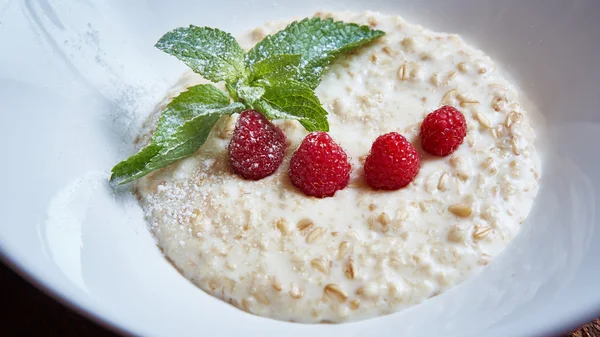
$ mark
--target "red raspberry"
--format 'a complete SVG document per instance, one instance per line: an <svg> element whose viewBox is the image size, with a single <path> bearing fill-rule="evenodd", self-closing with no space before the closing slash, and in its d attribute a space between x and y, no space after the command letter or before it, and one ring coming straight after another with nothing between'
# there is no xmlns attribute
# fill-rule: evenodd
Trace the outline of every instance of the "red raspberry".
<svg viewBox="0 0 600 337"><path fill-rule="evenodd" d="M421 125L419 137L420 137L422 148L427 152L436 156L447 156L456 150L463 142L466 135L467 126L464 115L454 107L445 105L438 109L427 115Z"/></svg>
<svg viewBox="0 0 600 337"><path fill-rule="evenodd" d="M372 145L370 153L366 159L364 166L364 171L366 182L372 187L376 189L389 190L396 190L406 186L416 177L420 169L420 158L419 154L413 145L403 136L395 132L391 132L378 137Z"/></svg>
<svg viewBox="0 0 600 337"><path fill-rule="evenodd" d="M313 132L307 135L293 155L290 162L289 175L292 183L307 195L321 198L333 196L335 192L346 187L349 181L351 168L347 155L341 147L325 132Z"/></svg>
<svg viewBox="0 0 600 337"><path fill-rule="evenodd" d="M261 113L252 110L248 110L241 113L238 119L230 142L228 148L230 165L235 173L246 179L253 180L258 180L268 176L275 172L282 162L286 148L285 137L281 129L276 126L266 119Z"/></svg>

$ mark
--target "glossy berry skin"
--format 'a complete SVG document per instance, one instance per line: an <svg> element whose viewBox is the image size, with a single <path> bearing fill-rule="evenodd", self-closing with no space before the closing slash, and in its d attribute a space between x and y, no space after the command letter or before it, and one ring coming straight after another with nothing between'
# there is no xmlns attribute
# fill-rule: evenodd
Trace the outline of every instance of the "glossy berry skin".
<svg viewBox="0 0 600 337"><path fill-rule="evenodd" d="M325 132L312 132L306 136L291 158L289 172L289 176L293 184L301 190L305 195L321 198L333 196L337 191L345 188L348 184L350 176L351 166L344 150Z"/></svg>
<svg viewBox="0 0 600 337"><path fill-rule="evenodd" d="M286 147L286 139L281 129L266 119L261 113L251 110L246 110L240 114L228 147L229 162L233 172L248 180L258 180L266 177L274 173L282 163Z"/></svg>
<svg viewBox="0 0 600 337"><path fill-rule="evenodd" d="M420 157L418 152L412 144L403 136L395 132L391 132L378 137L373 144L370 152L365 161L364 168L365 179L368 185L375 189L388 190L396 190L404 187L414 180L420 169Z"/></svg>
<svg viewBox="0 0 600 337"><path fill-rule="evenodd" d="M427 115L421 124L419 136L423 150L430 154L437 156L447 156L456 151L463 142L467 132L467 125L464 115L458 110L451 106L443 106Z"/></svg>

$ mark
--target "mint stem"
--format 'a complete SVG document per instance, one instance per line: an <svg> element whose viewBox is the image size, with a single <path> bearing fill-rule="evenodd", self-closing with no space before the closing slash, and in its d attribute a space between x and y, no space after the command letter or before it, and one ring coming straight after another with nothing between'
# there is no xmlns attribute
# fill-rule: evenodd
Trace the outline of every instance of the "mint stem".
<svg viewBox="0 0 600 337"><path fill-rule="evenodd" d="M226 88L229 94L234 102L242 102L239 97L237 93L237 91L231 84L227 83L226 86Z"/></svg>

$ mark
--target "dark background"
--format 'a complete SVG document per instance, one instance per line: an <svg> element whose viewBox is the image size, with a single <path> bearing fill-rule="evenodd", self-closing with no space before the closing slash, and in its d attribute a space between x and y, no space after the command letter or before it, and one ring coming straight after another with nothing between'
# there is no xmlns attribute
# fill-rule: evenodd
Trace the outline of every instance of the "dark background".
<svg viewBox="0 0 600 337"><path fill-rule="evenodd" d="M19 336L45 336L68 337L80 336L103 337L116 337L118 336L77 314L58 303L29 284L7 267L0 263L0 301L1 305L0 326L0 335L8 337ZM600 320L597 320L567 336L576 337L600 337Z"/></svg>

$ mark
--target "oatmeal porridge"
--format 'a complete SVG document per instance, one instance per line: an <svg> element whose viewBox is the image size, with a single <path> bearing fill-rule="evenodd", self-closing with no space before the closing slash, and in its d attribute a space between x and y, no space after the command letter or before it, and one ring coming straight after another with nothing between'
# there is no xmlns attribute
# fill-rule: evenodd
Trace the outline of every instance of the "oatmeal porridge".
<svg viewBox="0 0 600 337"><path fill-rule="evenodd" d="M515 236L531 208L538 189L540 165L534 143L535 136L529 114L523 108L516 88L499 73L494 63L482 52L467 45L456 35L433 32L395 16L367 12L363 13L320 13L316 15L369 25L387 32L385 36L355 52L339 57L325 74L316 92L329 114L330 134L346 151L352 165L350 185L329 198L321 199L305 196L292 185L287 173L290 157L307 133L297 121L274 121L284 132L289 144L284 161L275 174L258 181L247 181L231 172L228 162L227 148L237 116L222 117L202 148L192 156L142 178L136 185L137 192L159 247L184 276L203 290L250 313L282 320L311 323L352 321L390 313L415 305L450 288L482 268L504 249ZM423 163L416 179L406 187L396 191L375 191L364 183L362 165L371 145L379 135L393 131L401 133L419 149ZM466 116L468 131L465 141L456 152L445 158L431 156L420 150L418 142L419 126L425 115L443 105L453 105ZM249 48L266 36L284 28L288 22L270 22L238 39L244 48ZM186 74L171 94L171 98L187 87L204 82L198 75Z"/></svg>

